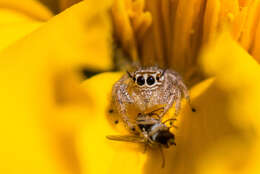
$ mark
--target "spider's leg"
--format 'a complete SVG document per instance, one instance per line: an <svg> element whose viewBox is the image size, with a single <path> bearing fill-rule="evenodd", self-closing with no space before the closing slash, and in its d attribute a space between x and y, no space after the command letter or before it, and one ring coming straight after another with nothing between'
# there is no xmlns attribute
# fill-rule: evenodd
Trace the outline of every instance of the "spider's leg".
<svg viewBox="0 0 260 174"><path fill-rule="evenodd" d="M181 109L181 100L182 96L181 95L181 91L178 91L176 96L175 111L175 115L176 117L179 113Z"/></svg>
<svg viewBox="0 0 260 174"><path fill-rule="evenodd" d="M192 108L190 97L190 95L187 87L182 80L178 80L178 84L180 88L181 89L183 94L184 94L184 98L185 98L192 112L196 112L196 110L193 106Z"/></svg>
<svg viewBox="0 0 260 174"><path fill-rule="evenodd" d="M135 127L133 123L132 124L127 114L127 109L126 109L129 104L133 103L133 99L132 98L129 94L127 90L127 84L124 83L124 82L128 77L129 76L125 75L117 82L115 84L113 87L112 94L113 101L123 121L126 125L131 131L135 131Z"/></svg>
<svg viewBox="0 0 260 174"><path fill-rule="evenodd" d="M172 106L176 99L175 92L171 92L168 97L167 100L166 107L165 105L164 110L160 115L160 119L164 118L163 117L168 111Z"/></svg>

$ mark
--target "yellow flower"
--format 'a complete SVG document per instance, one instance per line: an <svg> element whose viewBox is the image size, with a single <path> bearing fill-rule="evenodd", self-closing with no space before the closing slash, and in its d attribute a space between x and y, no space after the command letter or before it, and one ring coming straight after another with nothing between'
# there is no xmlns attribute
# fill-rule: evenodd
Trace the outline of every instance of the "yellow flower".
<svg viewBox="0 0 260 174"><path fill-rule="evenodd" d="M260 110L258 106L260 101L259 65L252 57L259 58L257 52L258 40L253 37L258 35L258 15L259 1L220 1L216 0L202 1L166 1L157 0L149 1L139 0L133 1L91 0L83 1L69 8L56 16L34 0L10 1L0 0L0 14L7 17L0 20L6 28L0 30L0 34L4 38L0 45L1 69L0 73L1 115L0 125L1 139L0 147L1 161L0 173L69 173L77 174L92 173L203 173L259 173L258 161L260 157L259 140ZM192 102L198 112L192 113L183 103L183 112L179 115L177 125L180 129L174 130L177 146L165 150L166 166L162 170L159 150L155 149L142 154L143 146L137 144L114 142L104 138L108 135L123 134L127 133L122 123L114 124L118 116L108 112L112 85L119 79L122 73L103 73L82 82L80 71L83 67L92 70L112 70L112 30L113 26L118 43L133 61L141 60L145 64L156 64L177 69L188 79L198 83L190 89ZM41 1L56 10L57 3L46 0ZM74 1L59 1L63 10ZM228 32L222 32L224 28L229 28ZM167 116L173 115L172 109ZM15 25L17 32L12 31ZM112 26L110 22L112 13ZM206 79L198 82L202 78Z"/></svg>

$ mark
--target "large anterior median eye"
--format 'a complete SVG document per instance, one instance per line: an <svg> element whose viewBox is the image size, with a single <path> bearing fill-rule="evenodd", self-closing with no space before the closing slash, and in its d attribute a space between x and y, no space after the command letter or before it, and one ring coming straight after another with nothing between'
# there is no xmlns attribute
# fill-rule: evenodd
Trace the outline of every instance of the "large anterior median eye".
<svg viewBox="0 0 260 174"><path fill-rule="evenodd" d="M155 82L155 80L153 76L149 76L146 81L148 85L153 85Z"/></svg>
<svg viewBox="0 0 260 174"><path fill-rule="evenodd" d="M143 76L139 76L137 79L137 84L141 86L145 84L145 80Z"/></svg>

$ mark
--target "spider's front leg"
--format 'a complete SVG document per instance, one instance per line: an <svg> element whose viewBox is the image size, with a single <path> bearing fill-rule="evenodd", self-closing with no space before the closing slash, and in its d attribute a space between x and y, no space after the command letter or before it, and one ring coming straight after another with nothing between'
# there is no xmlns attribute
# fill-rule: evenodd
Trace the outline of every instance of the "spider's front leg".
<svg viewBox="0 0 260 174"><path fill-rule="evenodd" d="M181 105L181 101L182 96L183 93L183 95L192 111L193 112L194 112L197 110L191 106L190 95L189 96L189 91L183 80L179 74L173 71L170 71L170 76L169 74L170 78L175 78L179 92L181 92L181 94L179 94L178 93L178 97L176 100L176 107L175 105L176 111L178 107L179 108L181 107L177 105ZM180 95L181 95L180 97L179 95Z"/></svg>
<svg viewBox="0 0 260 174"><path fill-rule="evenodd" d="M184 96L184 97L186 100L192 112L196 112L196 110L193 106L192 108L190 97L189 92L187 87L182 80L178 80L178 85L182 92Z"/></svg>
<svg viewBox="0 0 260 174"><path fill-rule="evenodd" d="M180 90L178 90L176 94L175 105L175 115L176 117L179 113L181 109L181 104L182 94Z"/></svg>
<svg viewBox="0 0 260 174"><path fill-rule="evenodd" d="M183 79L177 79L177 82L179 87L184 95L184 97L189 104L190 104L190 97L189 92L187 87L182 80Z"/></svg>
<svg viewBox="0 0 260 174"><path fill-rule="evenodd" d="M188 90L181 77L178 73L172 70L168 70L166 71L167 77L166 75L168 85L166 89L168 89L165 91L168 91L168 95L165 102L164 112L160 115L161 117L164 116L173 105L175 101L175 115L177 116L179 113L181 108L181 104L182 94L183 93L186 100L190 103L190 99Z"/></svg>
<svg viewBox="0 0 260 174"><path fill-rule="evenodd" d="M160 118L162 118L169 110L173 105L175 101L176 102L175 107L175 115L177 116L179 112L180 108L181 100L181 92L173 90L169 93L169 95L168 96L165 104L164 111L160 114Z"/></svg>
<svg viewBox="0 0 260 174"><path fill-rule="evenodd" d="M134 103L133 99L132 98L129 94L127 90L127 86L124 82L123 79L121 79L115 84L112 91L112 95L113 103L116 107L117 110L123 121L126 125L131 131L135 131L135 125L132 123L131 122L128 116L127 107L127 105Z"/></svg>

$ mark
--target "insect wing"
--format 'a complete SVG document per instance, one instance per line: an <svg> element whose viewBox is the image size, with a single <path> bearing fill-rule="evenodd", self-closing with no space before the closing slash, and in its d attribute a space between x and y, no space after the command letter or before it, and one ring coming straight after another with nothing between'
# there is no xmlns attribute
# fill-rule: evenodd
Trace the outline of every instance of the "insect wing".
<svg viewBox="0 0 260 174"><path fill-rule="evenodd" d="M137 143L145 143L145 142L144 138L138 136L124 135L123 136L117 135L108 135L110 136L106 136L109 140L120 141L128 142Z"/></svg>

